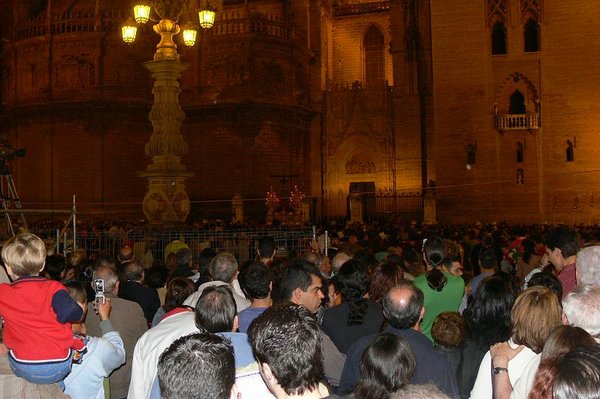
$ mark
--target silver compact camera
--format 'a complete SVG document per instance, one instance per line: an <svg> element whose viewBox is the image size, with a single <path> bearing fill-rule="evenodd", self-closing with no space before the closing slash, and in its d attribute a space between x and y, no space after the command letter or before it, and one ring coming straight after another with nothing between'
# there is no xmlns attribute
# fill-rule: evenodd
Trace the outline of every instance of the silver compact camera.
<svg viewBox="0 0 600 399"><path fill-rule="evenodd" d="M95 295L95 301L98 302L101 300L103 304L104 304L106 300L105 293L105 287L104 280L102 279L96 279L92 281L92 286L96 294Z"/></svg>

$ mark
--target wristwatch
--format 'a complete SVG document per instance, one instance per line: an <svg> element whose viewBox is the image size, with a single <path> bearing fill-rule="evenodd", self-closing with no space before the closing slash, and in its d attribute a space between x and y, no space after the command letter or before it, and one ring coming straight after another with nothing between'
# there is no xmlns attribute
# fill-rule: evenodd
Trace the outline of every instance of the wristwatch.
<svg viewBox="0 0 600 399"><path fill-rule="evenodd" d="M494 367L492 370L493 374L496 375L504 372L508 372L508 369L504 367Z"/></svg>

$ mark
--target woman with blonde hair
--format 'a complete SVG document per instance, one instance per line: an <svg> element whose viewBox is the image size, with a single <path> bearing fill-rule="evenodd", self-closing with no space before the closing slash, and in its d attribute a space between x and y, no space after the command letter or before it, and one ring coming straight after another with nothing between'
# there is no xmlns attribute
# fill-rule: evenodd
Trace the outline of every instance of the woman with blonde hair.
<svg viewBox="0 0 600 399"><path fill-rule="evenodd" d="M535 286L524 291L517 297L511 312L511 337L508 341L494 345L513 348L510 356L499 355L492 358L490 350L486 353L481 363L477 377L470 398L479 399L493 398L493 379L504 378L507 374L512 386L521 377L527 365L542 349L550 333L558 326L562 325L562 309L557 295L547 287Z"/></svg>

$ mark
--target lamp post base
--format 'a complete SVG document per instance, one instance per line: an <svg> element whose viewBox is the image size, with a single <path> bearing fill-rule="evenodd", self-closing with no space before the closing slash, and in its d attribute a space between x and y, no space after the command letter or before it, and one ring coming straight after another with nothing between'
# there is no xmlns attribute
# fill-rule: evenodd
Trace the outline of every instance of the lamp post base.
<svg viewBox="0 0 600 399"><path fill-rule="evenodd" d="M148 191L143 201L143 211L147 221L151 224L169 226L184 223L190 211L190 200L185 190L185 180L193 174L189 173L179 173L171 175L165 175L160 173L148 172L144 172L139 175L148 179Z"/></svg>

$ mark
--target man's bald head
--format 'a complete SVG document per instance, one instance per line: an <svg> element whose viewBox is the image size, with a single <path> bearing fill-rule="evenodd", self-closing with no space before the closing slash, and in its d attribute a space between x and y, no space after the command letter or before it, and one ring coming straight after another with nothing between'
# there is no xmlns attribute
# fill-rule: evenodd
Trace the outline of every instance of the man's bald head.
<svg viewBox="0 0 600 399"><path fill-rule="evenodd" d="M384 315L390 325L395 328L402 329L406 329L413 328L419 321L421 317L421 311L423 307L424 299L423 292L411 283L405 283L401 283L393 287L384 297L382 301Z"/></svg>

